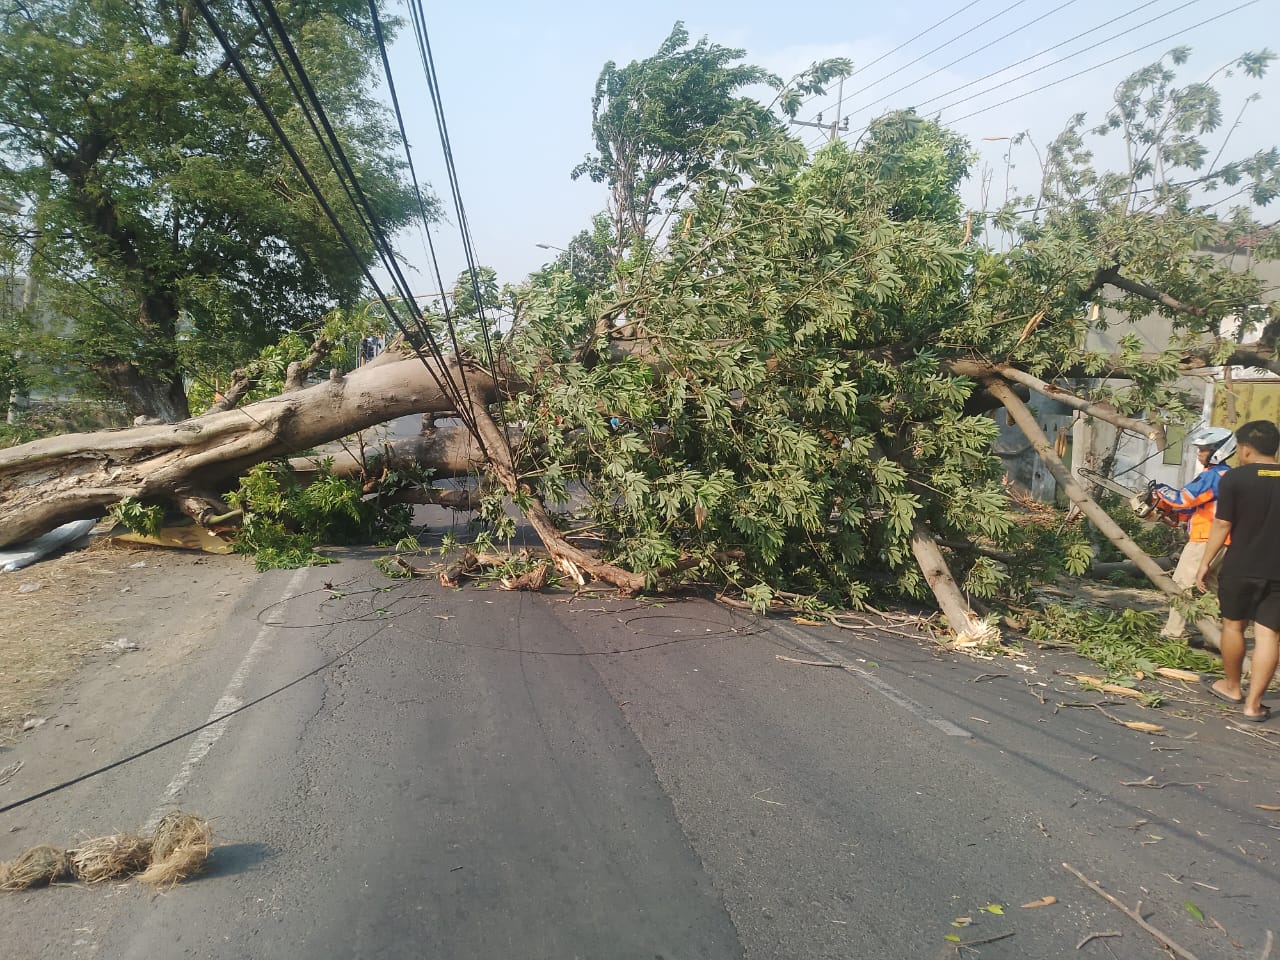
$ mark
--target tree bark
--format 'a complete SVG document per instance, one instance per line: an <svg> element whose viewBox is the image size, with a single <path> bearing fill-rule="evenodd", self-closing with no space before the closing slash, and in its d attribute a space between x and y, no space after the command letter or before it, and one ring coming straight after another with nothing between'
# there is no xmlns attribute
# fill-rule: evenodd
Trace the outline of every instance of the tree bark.
<svg viewBox="0 0 1280 960"><path fill-rule="evenodd" d="M911 543L913 554L943 614L959 642L997 640L1000 636L998 630L973 613L953 577L932 532L917 518L913 523Z"/></svg>
<svg viewBox="0 0 1280 960"><path fill-rule="evenodd" d="M227 411L170 424L47 438L0 451L0 546L23 541L71 520L100 516L104 509L126 497L176 499L191 493L201 494L235 478L257 463L286 456L411 413L455 410L455 401L442 393L422 359L411 354L398 361L368 367L310 388ZM465 373L472 397L493 399L498 387L488 375L468 366ZM453 379L460 380L464 370L455 362L451 364Z"/></svg>
<svg viewBox="0 0 1280 960"><path fill-rule="evenodd" d="M581 584L585 583L584 571L599 580L613 584L624 596L638 593L645 585L645 576L603 561L568 542L552 520L544 505L520 483L515 467L508 438L494 422L483 404L472 400L471 412L482 441L489 466L511 496L522 499L521 509L548 551L559 569Z"/></svg>
<svg viewBox="0 0 1280 960"><path fill-rule="evenodd" d="M974 614L954 578L933 534L920 518L916 517L913 521L911 544L913 555L939 607L959 641L998 639L999 633ZM873 442L870 453L876 459L889 459L880 445Z"/></svg>
<svg viewBox="0 0 1280 960"><path fill-rule="evenodd" d="M1066 494L1110 541L1125 554L1152 583L1170 597L1182 597L1183 591L1164 570L1127 535L1115 520L1100 507L1070 472L1054 451L1052 445L1027 406L1017 397L1003 379L993 376L984 377L986 388L1003 402L1011 418L1021 429ZM1221 634L1218 623L1203 617L1196 625L1206 639L1215 647L1220 647Z"/></svg>

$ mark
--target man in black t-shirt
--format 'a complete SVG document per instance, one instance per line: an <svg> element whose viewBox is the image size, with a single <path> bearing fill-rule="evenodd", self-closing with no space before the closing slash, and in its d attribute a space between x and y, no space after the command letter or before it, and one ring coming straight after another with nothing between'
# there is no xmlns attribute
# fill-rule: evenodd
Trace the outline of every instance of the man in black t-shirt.
<svg viewBox="0 0 1280 960"><path fill-rule="evenodd" d="M1280 642L1280 464L1276 461L1280 443L1280 429L1271 421L1257 420L1245 424L1236 431L1238 467L1224 475L1219 486L1217 513L1210 532L1205 558L1213 558L1230 537L1230 545L1220 571L1218 593L1223 620L1221 649L1225 678L1209 684L1208 691L1221 700L1243 704L1243 720L1264 722L1272 711L1260 702L1276 671ZM1247 697L1241 688L1241 677L1245 648L1243 632L1249 621L1256 623L1252 671ZM1206 559L1198 570L1197 581L1203 588L1210 568Z"/></svg>

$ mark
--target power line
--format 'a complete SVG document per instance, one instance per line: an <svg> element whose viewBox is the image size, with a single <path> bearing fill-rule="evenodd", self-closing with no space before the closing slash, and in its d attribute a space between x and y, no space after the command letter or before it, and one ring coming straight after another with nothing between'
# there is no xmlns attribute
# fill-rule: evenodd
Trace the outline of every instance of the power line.
<svg viewBox="0 0 1280 960"><path fill-rule="evenodd" d="M915 104L916 109L963 90L1036 59L1059 48L1131 16L1162 0L1148 0L1129 11L1055 44L1038 52L967 83ZM1200 1L1201 0L1188 0L1182 4L1130 29L1098 41L1097 45L1104 44L1134 31L1148 26ZM1063 59L1069 59L1077 54L1073 54ZM1027 77L1030 73L1021 75ZM1063 62L1059 60L1053 64Z"/></svg>
<svg viewBox="0 0 1280 960"><path fill-rule="evenodd" d="M471 232L463 201L438 78L421 0L410 0L411 16L435 117L458 222L459 232L479 321L480 330L490 374L496 384L499 378L479 278L478 266ZM510 453L509 427L503 405L499 405L499 418L502 424L504 441ZM458 350L455 337L454 348Z"/></svg>
<svg viewBox="0 0 1280 960"><path fill-rule="evenodd" d="M894 90L861 107L855 109L855 111L865 110L934 76L941 72L978 54L1060 11L1077 0L1065 0L1061 4L973 50Z"/></svg>
<svg viewBox="0 0 1280 960"><path fill-rule="evenodd" d="M948 124L953 124L1050 88L1079 77L1160 44L1247 8L1256 4L1260 0L1247 0L1247 2L1154 41L1067 76L1060 79L971 112L960 117L947 120ZM976 94L938 109L938 114L958 104L975 98L982 94Z"/></svg>
<svg viewBox="0 0 1280 960"><path fill-rule="evenodd" d="M990 72L980 77L912 105L917 109L935 101L969 88L1043 56L1068 44L1097 32L1113 24L1126 19L1162 1L1163 0L1147 0L1128 11L1056 43L1024 58ZM1201 0L1187 0L1180 5L1131 28L1120 32L1102 40L1096 41L1095 46L1104 44L1166 18ZM1078 52L1044 65L1015 79L1019 79L1050 67L1078 55ZM867 128L863 127L853 132L858 133ZM953 66L965 57L948 65ZM969 56L981 51L973 51ZM816 94L810 100L820 95ZM920 80L928 79L923 76Z"/></svg>
<svg viewBox="0 0 1280 960"><path fill-rule="evenodd" d="M1023 4L1027 0L1015 0L1010 5L956 36L921 55L908 63L894 70L877 80L853 92L850 96L854 97L901 73L939 51L997 19Z"/></svg>
<svg viewBox="0 0 1280 960"><path fill-rule="evenodd" d="M931 25L869 63L851 72L849 76L855 76L878 64L907 46L980 3L983 0L972 0L966 5ZM823 94L816 93L802 102L802 106Z"/></svg>
<svg viewBox="0 0 1280 960"><path fill-rule="evenodd" d="M936 109L940 112L970 101L992 91L1004 88L1011 84L1063 63L1073 60L1083 53L1083 49L1066 55L958 100ZM1106 44L1140 30L1144 29L1152 24L1199 2L1201 0L1186 0L1186 2L1158 16L1111 35L1090 45L1088 49ZM970 83L934 97L923 103L928 103L941 99L974 84ZM1170 37L1166 37L1147 46L1162 43ZM1193 29L1201 24L1197 24L1185 29ZM1143 47L1129 53L1139 52ZM1177 32L1169 36L1178 36ZM1130 55L1122 53L1121 57ZM997 72L1002 73L1010 68ZM1108 64L1115 61L1107 61Z"/></svg>
<svg viewBox="0 0 1280 960"><path fill-rule="evenodd" d="M1236 12L1257 2L1248 2L1168 35L1162 38L1037 88L947 122L954 123L1078 77L1127 57ZM959 92L985 80L1000 75L1017 66L1131 16L1159 0L1150 0L1129 11L1024 59L918 103L917 108ZM1012 83L1079 57L1083 49L1067 55L938 108L934 112L939 113L975 99L983 95L1006 87ZM1095 42L1091 47L1099 46L1135 32L1191 6L1201 0L1187 0L1182 4L1155 17ZM849 132L853 137L869 129L869 123Z"/></svg>
<svg viewBox="0 0 1280 960"><path fill-rule="evenodd" d="M386 310L389 317L408 339L411 335L366 264L363 257L339 219L257 84L248 71L238 53L205 0L195 0L197 6L225 53L227 61L242 81L311 192ZM413 300L408 300L411 315L417 319L420 333L424 334L428 350L440 366L439 373L419 354L430 376L442 393L452 398L462 408L461 395L453 381L438 345L430 331L421 321L421 317ZM460 410L460 415L473 433L477 432L466 411ZM304 71L300 71L300 79L313 97L314 93ZM335 137L335 153L342 157L346 157ZM407 283L400 292L409 294ZM379 253L385 249L379 244Z"/></svg>

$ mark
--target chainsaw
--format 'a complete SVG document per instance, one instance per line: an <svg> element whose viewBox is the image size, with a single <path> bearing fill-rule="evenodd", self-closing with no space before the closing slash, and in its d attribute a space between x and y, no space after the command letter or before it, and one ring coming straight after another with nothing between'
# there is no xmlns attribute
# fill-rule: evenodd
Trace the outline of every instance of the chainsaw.
<svg viewBox="0 0 1280 960"><path fill-rule="evenodd" d="M1082 467L1076 470L1078 478L1088 483L1124 497L1139 518L1163 522L1175 526L1179 521L1178 515L1161 507L1157 494L1171 500L1178 496L1178 491L1168 485L1149 480L1144 488L1136 489L1120 483L1098 472Z"/></svg>

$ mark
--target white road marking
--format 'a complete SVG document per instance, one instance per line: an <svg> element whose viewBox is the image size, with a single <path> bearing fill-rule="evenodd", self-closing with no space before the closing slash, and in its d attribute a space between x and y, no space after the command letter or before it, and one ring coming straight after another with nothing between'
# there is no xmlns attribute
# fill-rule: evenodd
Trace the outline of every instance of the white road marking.
<svg viewBox="0 0 1280 960"><path fill-rule="evenodd" d="M169 784L162 798L143 828L143 833L151 833L164 815L190 781L198 764L203 760L230 725L231 717L204 729L196 736L178 772ZM263 624L211 712L206 722L213 721L240 707L243 703L239 695L251 669L270 645L276 628L272 624ZM289 581L279 602L283 603L292 597L308 573L307 568L299 568Z"/></svg>
<svg viewBox="0 0 1280 960"><path fill-rule="evenodd" d="M846 671L852 673L874 690L898 706L906 710L949 736L955 737L972 738L971 733L902 693L878 676L850 663L835 652L817 645L804 633L781 623L771 622L769 627L809 652L839 664Z"/></svg>

